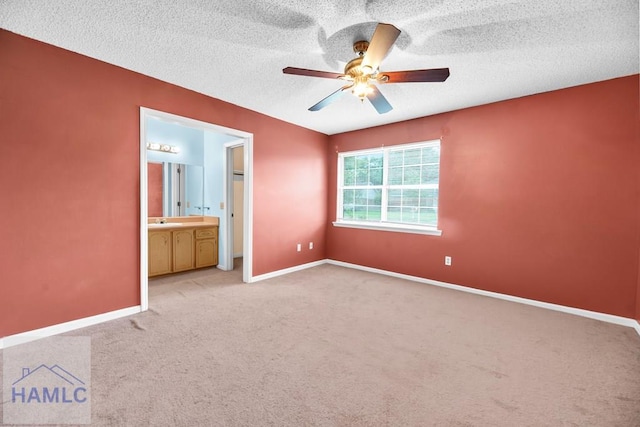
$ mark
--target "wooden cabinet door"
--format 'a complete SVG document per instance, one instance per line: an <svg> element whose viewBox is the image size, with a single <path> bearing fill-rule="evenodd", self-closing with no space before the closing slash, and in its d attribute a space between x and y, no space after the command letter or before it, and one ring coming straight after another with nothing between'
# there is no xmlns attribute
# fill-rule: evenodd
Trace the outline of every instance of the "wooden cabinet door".
<svg viewBox="0 0 640 427"><path fill-rule="evenodd" d="M216 239L205 239L203 240L196 240L196 268L205 267L210 266L217 265L218 252L217 241Z"/></svg>
<svg viewBox="0 0 640 427"><path fill-rule="evenodd" d="M148 273L149 277L169 273L172 271L172 254L171 231L154 231L148 233Z"/></svg>
<svg viewBox="0 0 640 427"><path fill-rule="evenodd" d="M187 229L185 230L179 230L173 231L173 271L175 272L193 269L195 264L194 261L194 229Z"/></svg>

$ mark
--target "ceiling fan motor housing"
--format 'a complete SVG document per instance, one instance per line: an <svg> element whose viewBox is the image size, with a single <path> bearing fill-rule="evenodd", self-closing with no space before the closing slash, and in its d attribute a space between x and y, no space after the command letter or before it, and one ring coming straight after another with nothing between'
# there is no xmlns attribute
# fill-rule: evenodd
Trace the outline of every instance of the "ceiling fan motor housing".
<svg viewBox="0 0 640 427"><path fill-rule="evenodd" d="M359 56L346 64L345 69L345 75L346 75L354 79L361 76L370 76L376 72L377 70L372 69L372 67L368 65L362 66L362 63L369 46L369 42L362 40L354 43L353 48L354 52Z"/></svg>
<svg viewBox="0 0 640 427"><path fill-rule="evenodd" d="M362 40L360 41L356 41L353 46L353 49L355 53L362 57L366 52L368 48L370 42Z"/></svg>
<svg viewBox="0 0 640 427"><path fill-rule="evenodd" d="M363 76L364 74L361 68L361 64L364 57L357 57L347 63L344 70L344 74L354 79L359 76Z"/></svg>

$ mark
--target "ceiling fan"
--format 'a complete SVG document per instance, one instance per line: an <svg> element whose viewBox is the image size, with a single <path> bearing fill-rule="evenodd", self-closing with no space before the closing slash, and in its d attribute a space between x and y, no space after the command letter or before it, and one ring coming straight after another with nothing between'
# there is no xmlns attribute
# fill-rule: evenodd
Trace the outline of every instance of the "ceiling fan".
<svg viewBox="0 0 640 427"><path fill-rule="evenodd" d="M318 111L336 100L349 89L356 96L362 101L366 98L370 101L379 114L387 113L393 108L374 83L433 82L444 82L450 74L448 68L385 72L379 70L380 64L399 36L401 31L391 24L378 23L370 42L364 41L354 42L353 49L359 56L346 64L343 74L331 72L313 70L291 67L284 68L282 73L297 75L345 80L349 83L334 92L309 108L310 111Z"/></svg>

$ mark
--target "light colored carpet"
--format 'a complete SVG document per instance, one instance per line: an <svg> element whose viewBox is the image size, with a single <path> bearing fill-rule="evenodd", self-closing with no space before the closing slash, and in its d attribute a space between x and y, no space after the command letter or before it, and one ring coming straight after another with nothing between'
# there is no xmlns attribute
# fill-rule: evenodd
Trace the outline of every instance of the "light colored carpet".
<svg viewBox="0 0 640 427"><path fill-rule="evenodd" d="M150 281L150 311L70 333L92 336L92 416L94 425L246 426L640 426L640 338L633 329L532 307L330 265L325 265L250 285L241 283L241 270L190 273Z"/></svg>

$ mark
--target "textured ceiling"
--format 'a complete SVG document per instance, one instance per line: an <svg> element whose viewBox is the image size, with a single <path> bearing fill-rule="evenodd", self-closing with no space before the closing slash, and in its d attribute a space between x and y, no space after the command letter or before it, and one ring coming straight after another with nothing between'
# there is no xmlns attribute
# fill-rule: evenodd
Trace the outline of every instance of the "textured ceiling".
<svg viewBox="0 0 640 427"><path fill-rule="evenodd" d="M639 73L639 25L638 0L406 0L335 0L313 1L287 0L235 0L231 1L177 0L0 0L0 28L42 41L218 98L329 135L567 87ZM445 83L411 83L382 85L380 89L395 109L380 116L368 102L362 103L354 96L345 96L317 113L306 109L343 85L343 81L282 74L286 66L341 72L346 62L354 57L351 44L358 39L370 39L377 22L392 23L403 32L382 64L381 71L450 67L451 76Z"/></svg>

